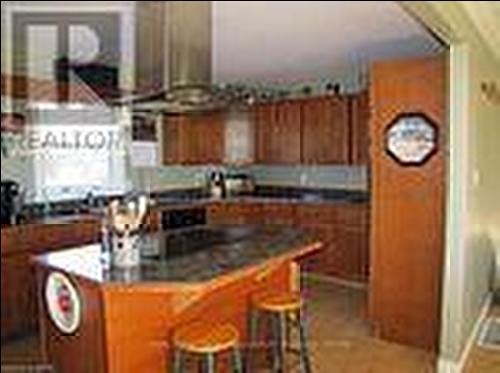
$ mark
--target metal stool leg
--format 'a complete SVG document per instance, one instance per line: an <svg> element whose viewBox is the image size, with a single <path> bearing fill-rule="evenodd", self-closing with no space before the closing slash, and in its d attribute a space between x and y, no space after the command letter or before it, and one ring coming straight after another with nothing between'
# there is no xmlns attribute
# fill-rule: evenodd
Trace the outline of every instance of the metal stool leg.
<svg viewBox="0 0 500 373"><path fill-rule="evenodd" d="M175 349L174 354L174 363L173 372L176 373L183 373L183 354L181 350L177 349Z"/></svg>
<svg viewBox="0 0 500 373"><path fill-rule="evenodd" d="M232 369L234 373L243 373L243 364L241 354L239 347L235 347L232 352L232 361L233 369Z"/></svg>
<svg viewBox="0 0 500 373"><path fill-rule="evenodd" d="M287 365L286 367L287 359L287 350L289 345L288 340L288 317L287 313L282 313L278 315L279 323L279 336L278 334L279 341L280 355L281 367L282 371L286 371Z"/></svg>
<svg viewBox="0 0 500 373"><path fill-rule="evenodd" d="M312 371L310 358L308 344L307 332L306 323L302 312L298 312L298 321L300 341L301 368L302 373L311 373Z"/></svg>
<svg viewBox="0 0 500 373"><path fill-rule="evenodd" d="M259 334L260 314L258 310L254 309L250 311L249 334L249 342L246 355L246 366L247 372L252 372L253 364L253 356L254 358L253 350L257 347L258 343Z"/></svg>
<svg viewBox="0 0 500 373"><path fill-rule="evenodd" d="M285 359L283 346L284 342L283 333L283 325L282 318L283 314L277 314L272 316L273 320L273 341L274 347L273 345L274 357L273 372L278 373L282 373L284 370L284 361Z"/></svg>
<svg viewBox="0 0 500 373"><path fill-rule="evenodd" d="M206 372L209 373L216 373L216 356L213 354L207 354L206 357Z"/></svg>

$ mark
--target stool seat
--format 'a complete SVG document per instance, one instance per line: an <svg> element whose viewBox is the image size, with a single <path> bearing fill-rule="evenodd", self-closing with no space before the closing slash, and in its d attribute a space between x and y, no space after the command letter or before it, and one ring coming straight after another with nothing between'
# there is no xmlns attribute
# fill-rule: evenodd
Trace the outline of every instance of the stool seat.
<svg viewBox="0 0 500 373"><path fill-rule="evenodd" d="M263 293L255 295L252 300L252 307L249 326L250 334L250 346L256 346L259 341L260 322L261 317L265 317L270 323L270 327L268 331L270 335L269 341L271 347L268 352L269 359L272 363L272 373L283 373L287 364L286 359L288 354L292 352L299 353L301 373L312 373L312 368L309 353L303 309L304 301L299 293L288 291L268 291ZM290 327L295 327L298 332L299 342L299 351L292 349ZM247 372L255 372L252 360L250 348L247 359Z"/></svg>
<svg viewBox="0 0 500 373"><path fill-rule="evenodd" d="M258 295L253 299L254 307L259 310L274 313L283 313L294 312L300 310L303 304L302 298L299 293L289 292L277 292L273 293L270 293Z"/></svg>
<svg viewBox="0 0 500 373"><path fill-rule="evenodd" d="M230 324L223 324L225 323L215 324L199 323L197 324L192 324L181 328L174 333L173 341L176 347L188 353L203 354L216 354L236 347L239 342L239 333L237 329Z"/></svg>

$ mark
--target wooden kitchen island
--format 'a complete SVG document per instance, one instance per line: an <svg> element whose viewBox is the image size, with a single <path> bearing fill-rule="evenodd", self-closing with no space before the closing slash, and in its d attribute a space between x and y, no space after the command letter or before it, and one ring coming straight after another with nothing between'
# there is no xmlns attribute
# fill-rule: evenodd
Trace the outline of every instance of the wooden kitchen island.
<svg viewBox="0 0 500 373"><path fill-rule="evenodd" d="M106 269L102 264L100 245L92 245L37 257L36 263L39 292L42 350L44 360L59 372L168 372L171 352L170 343L175 328L194 322L199 323L230 322L239 328L244 343L247 338L247 321L250 297L260 292L298 289L297 261L321 249L321 243L304 231L298 229L272 226L246 226L206 226L170 232L159 232L145 236L141 241L141 265L131 270ZM69 321L76 321L75 329L62 331L50 314L47 299L48 285L52 277L67 279L73 292L69 292L62 281L56 291L63 290L56 306L69 315Z"/></svg>

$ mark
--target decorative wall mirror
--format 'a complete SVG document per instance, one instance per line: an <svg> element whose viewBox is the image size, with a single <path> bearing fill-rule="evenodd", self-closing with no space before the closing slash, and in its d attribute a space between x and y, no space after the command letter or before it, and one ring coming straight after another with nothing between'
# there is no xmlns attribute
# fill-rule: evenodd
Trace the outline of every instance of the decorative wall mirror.
<svg viewBox="0 0 500 373"><path fill-rule="evenodd" d="M432 120L422 113L405 113L397 116L387 128L385 136L385 148L387 153L398 163L405 166L419 166L425 164L436 152L438 148L438 129Z"/></svg>

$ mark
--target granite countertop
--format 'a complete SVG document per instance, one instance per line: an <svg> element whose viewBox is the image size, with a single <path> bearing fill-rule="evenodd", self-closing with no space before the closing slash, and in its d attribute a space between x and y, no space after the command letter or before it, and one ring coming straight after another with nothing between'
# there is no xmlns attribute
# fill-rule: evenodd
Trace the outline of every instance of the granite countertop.
<svg viewBox="0 0 500 373"><path fill-rule="evenodd" d="M159 207L166 207L178 205L202 205L212 203L267 203L300 204L328 204L351 203L369 203L369 193L365 191L349 190L318 190L294 191L294 193L283 193L270 189L253 195L231 196L224 198L216 198L204 195L198 196L189 196L189 198L169 194L157 196L156 200Z"/></svg>
<svg viewBox="0 0 500 373"><path fill-rule="evenodd" d="M224 198L212 198L204 189L199 189L159 192L155 192L152 196L155 203L152 207L161 211L172 209L181 209L195 207L202 207L209 204L216 203L230 204L239 203L258 203L262 204L269 203L322 205L335 204L350 204L369 203L370 197L369 192L360 190L295 188L273 187L259 187L252 195L231 196ZM14 228L27 225L50 225L71 224L86 220L95 220L100 218L102 212L98 209L84 213L55 213L51 216L47 217L35 215L22 221L19 225L14 226L2 225L2 229Z"/></svg>
<svg viewBox="0 0 500 373"><path fill-rule="evenodd" d="M317 250L322 244L307 232L299 229L276 226L205 226L166 232L157 232L141 238L141 265L131 270L108 269L102 264L100 245L97 244L39 256L35 259L38 264L49 267L54 270L60 270L85 279L105 285L136 285L167 283L188 284L197 284L211 281L237 271L256 266L263 265L268 261L284 258L294 259L305 254L304 249Z"/></svg>

